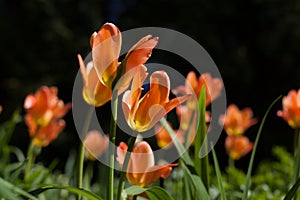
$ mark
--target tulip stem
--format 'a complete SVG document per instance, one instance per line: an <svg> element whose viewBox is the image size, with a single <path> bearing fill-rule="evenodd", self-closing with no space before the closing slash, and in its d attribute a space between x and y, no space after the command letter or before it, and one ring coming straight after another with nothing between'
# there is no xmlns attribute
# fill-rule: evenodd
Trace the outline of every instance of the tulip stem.
<svg viewBox="0 0 300 200"><path fill-rule="evenodd" d="M129 139L128 146L128 150L127 150L125 158L123 164L121 173L119 182L118 191L117 200L121 200L121 196L125 185L125 177L129 161L131 152L132 152L136 139L136 136L131 136Z"/></svg>
<svg viewBox="0 0 300 200"><path fill-rule="evenodd" d="M113 200L114 198L114 167L115 153L115 149L116 129L117 114L118 102L118 91L116 90L114 90L112 95L111 106L112 104L111 110L112 108L112 113L110 125L110 132L109 137L110 141L109 146L109 164L108 183L108 189L107 187L108 198L109 200Z"/></svg>
<svg viewBox="0 0 300 200"><path fill-rule="evenodd" d="M81 140L79 148L79 155L78 172L78 179L77 186L78 188L82 188L83 186L83 172L84 160L85 148L83 143ZM93 112L95 107L91 106L90 107L88 110L87 116L86 116L84 124L82 130L81 135L82 139L84 139L88 131L92 117ZM78 195L77 198L77 200L79 200L81 199L81 195Z"/></svg>
<svg viewBox="0 0 300 200"><path fill-rule="evenodd" d="M27 182L29 178L30 173L33 163L34 165L35 159L35 146L33 142L33 140L31 140L31 141L28 148L27 155L27 161L25 170L24 179Z"/></svg>
<svg viewBox="0 0 300 200"><path fill-rule="evenodd" d="M300 142L299 131L300 129L296 129L296 133L294 133L298 135L297 138L298 139L296 148L295 159L295 166L294 179L296 182L299 176L300 168L300 144L299 146Z"/></svg>

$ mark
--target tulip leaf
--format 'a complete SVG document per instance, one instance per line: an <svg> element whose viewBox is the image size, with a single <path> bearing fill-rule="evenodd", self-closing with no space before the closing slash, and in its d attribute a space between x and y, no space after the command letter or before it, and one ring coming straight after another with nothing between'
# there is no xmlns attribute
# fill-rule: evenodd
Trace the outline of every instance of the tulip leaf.
<svg viewBox="0 0 300 200"><path fill-rule="evenodd" d="M226 200L226 197L223 185L221 173L219 165L216 154L214 148L212 148L213 161L214 161L215 170L218 183L220 189L221 197L222 200Z"/></svg>
<svg viewBox="0 0 300 200"><path fill-rule="evenodd" d="M281 97L280 95L279 97L274 100L270 105L267 110L263 118L259 127L259 129L254 143L253 150L251 154L251 156L247 173L247 175L244 192L243 191L243 196L242 200L246 200L248 195L248 191L250 183L250 181L253 165L255 155L257 147L260 137L262 130L263 127L268 114L269 113L271 109L274 105Z"/></svg>
<svg viewBox="0 0 300 200"><path fill-rule="evenodd" d="M142 188L138 186L131 186L125 190L128 196L129 195L137 195L142 193L145 192L149 199L152 200L173 200L172 196L164 189L158 186L155 186L147 188Z"/></svg>
<svg viewBox="0 0 300 200"><path fill-rule="evenodd" d="M48 190L58 189L61 190L65 190L75 194L83 196L90 200L102 200L102 198L91 192L87 190L74 187L68 186L63 186L51 185L47 185L40 188L36 189L32 191L30 191L30 195L31 194L36 196Z"/></svg>
<svg viewBox="0 0 300 200"><path fill-rule="evenodd" d="M208 155L202 158L199 157L200 149L202 145L207 149L206 130L206 122L205 118L206 114L206 88L202 87L199 97L198 101L199 121L197 128L197 133L194 139L194 145L195 165L195 169L197 173L201 178L203 182L203 183L207 190L209 189L209 181L208 177L209 175L208 170L209 166L208 161Z"/></svg>
<svg viewBox="0 0 300 200"><path fill-rule="evenodd" d="M36 197L29 193L16 186L9 182L5 180L0 177L0 197L2 197L6 199L13 200L19 200L21 199L20 196L26 197L27 199L34 200L38 200Z"/></svg>
<svg viewBox="0 0 300 200"><path fill-rule="evenodd" d="M163 117L160 121L160 122L162 125L164 127L171 138L177 150L179 155L187 165L194 166L194 165L191 159L188 154L187 150L182 144L179 140L171 127L168 123L166 119L164 118Z"/></svg>
<svg viewBox="0 0 300 200"><path fill-rule="evenodd" d="M20 122L22 118L21 119L20 113L17 109L13 114L10 120L1 125L0 134L0 146L7 145L10 140L11 137L15 128L16 124Z"/></svg>
<svg viewBox="0 0 300 200"><path fill-rule="evenodd" d="M209 200L210 198L210 197L201 179L197 174L193 168L188 168L188 167L184 162L180 162L180 166L182 167L184 171L186 176L187 176L189 183L190 186L192 186L191 191L194 191L194 194L192 194L195 200L199 199L201 196L201 200Z"/></svg>
<svg viewBox="0 0 300 200"><path fill-rule="evenodd" d="M298 178L294 185L292 187L287 193L284 199L285 200L289 200L293 199L293 198L298 190L300 186L300 178Z"/></svg>
<svg viewBox="0 0 300 200"><path fill-rule="evenodd" d="M166 130L172 139L173 142L178 152L181 157L182 161L180 165L184 170L187 176L190 183L194 188L192 189L195 189L195 193L194 198L201 196L201 199L210 199L210 198L206 189L200 177L198 176L196 170L195 172L194 164L191 159L188 153L176 136L176 135L173 130L167 122L165 118L163 118L159 121Z"/></svg>

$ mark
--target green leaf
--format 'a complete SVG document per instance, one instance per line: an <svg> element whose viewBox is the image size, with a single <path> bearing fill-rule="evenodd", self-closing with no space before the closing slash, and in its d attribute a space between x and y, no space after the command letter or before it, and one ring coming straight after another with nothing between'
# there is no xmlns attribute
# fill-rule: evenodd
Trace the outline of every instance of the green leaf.
<svg viewBox="0 0 300 200"><path fill-rule="evenodd" d="M251 175L253 166L254 159L257 147L262 130L263 127L268 114L273 106L281 97L280 95L279 97L274 100L270 105L267 110L263 118L258 131L255 141L252 153L251 152L251 156L249 166L248 168L246 182L242 200L246 200L247 198L250 182Z"/></svg>
<svg viewBox="0 0 300 200"><path fill-rule="evenodd" d="M191 185L187 176L185 176L183 177L184 181L183 189L184 189L183 191L184 195L184 199L187 200L192 200L192 191L193 193L191 186Z"/></svg>
<svg viewBox="0 0 300 200"><path fill-rule="evenodd" d="M209 176L208 169L209 165L208 164L208 155L202 158L199 157L200 149L202 145L207 149L206 132L206 122L205 118L206 112L206 88L202 87L198 101L199 119L199 123L197 129L197 133L194 140L194 147L195 165L195 169L197 173L201 178L206 189L207 191L209 188L209 181L208 174Z"/></svg>
<svg viewBox="0 0 300 200"><path fill-rule="evenodd" d="M89 199L90 200L102 200L102 198L91 192L87 190L74 187L68 186L62 186L52 185L48 185L40 188L36 189L32 191L30 191L30 193L37 196L38 195L48 190L58 189L61 190L65 190L75 194L83 196Z"/></svg>
<svg viewBox="0 0 300 200"><path fill-rule="evenodd" d="M150 200L173 200L172 196L164 189L158 186L155 186L147 188L142 188L138 186L131 186L125 190L128 195L137 195L142 193L145 192Z"/></svg>
<svg viewBox="0 0 300 200"><path fill-rule="evenodd" d="M178 139L176 135L171 127L168 123L165 118L162 118L160 121L160 122L164 128L165 128L172 140L177 150L179 155L184 161L187 165L194 166L194 165L191 159L188 154L187 150Z"/></svg>
<svg viewBox="0 0 300 200"><path fill-rule="evenodd" d="M216 154L214 148L212 148L213 159L214 163L215 169L216 174L218 183L220 190L221 194L221 198L222 200L226 200L226 197L223 185L221 173L219 166L219 165Z"/></svg>
<svg viewBox="0 0 300 200"><path fill-rule="evenodd" d="M201 200L209 200L210 198L210 197L200 177L195 173L191 173L190 169L188 168L184 162L180 162L180 166L183 168L184 172L188 179L190 187L191 186L192 186L191 191L193 192L193 196L196 200L197 199L201 197Z"/></svg>
<svg viewBox="0 0 300 200"><path fill-rule="evenodd" d="M7 145L10 140L12 134L15 128L16 124L20 122L21 121L21 117L19 112L17 109L13 114L10 120L4 123L1 128L0 133L0 146Z"/></svg>
<svg viewBox="0 0 300 200"><path fill-rule="evenodd" d="M199 176L196 175L196 172L194 168L194 164L191 159L188 153L176 136L176 135L173 130L167 122L165 118L163 118L159 121L166 130L172 139L173 142L180 156L183 161L181 165L186 173L190 182L193 186L193 188L195 192L194 198L201 197L201 199L210 199L210 198L206 189L202 181Z"/></svg>
<svg viewBox="0 0 300 200"><path fill-rule="evenodd" d="M34 200L38 200L37 198L27 192L16 186L5 180L0 177L0 196L10 200L20 200L20 196L26 197L27 199Z"/></svg>
<svg viewBox="0 0 300 200"><path fill-rule="evenodd" d="M298 178L294 185L292 187L287 193L284 199L285 200L291 200L293 198L300 186L300 178Z"/></svg>

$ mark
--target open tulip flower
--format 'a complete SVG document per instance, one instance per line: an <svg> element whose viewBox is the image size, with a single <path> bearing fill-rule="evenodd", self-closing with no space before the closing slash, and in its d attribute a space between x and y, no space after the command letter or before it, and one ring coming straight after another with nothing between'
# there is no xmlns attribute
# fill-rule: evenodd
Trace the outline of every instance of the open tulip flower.
<svg viewBox="0 0 300 200"><path fill-rule="evenodd" d="M228 106L226 113L226 115L221 115L219 121L220 119L220 124L224 124L224 129L228 135L232 136L236 136L241 135L251 126L257 123L257 119L253 118L253 113L251 109L249 108L244 108L243 110L239 110L239 109L236 105L232 104Z"/></svg>
<svg viewBox="0 0 300 200"><path fill-rule="evenodd" d="M299 88L298 92L294 90L291 90L288 94L287 96L284 96L282 102L283 108L282 112L281 110L277 112L277 114L278 116L283 118L292 128L300 128L300 90Z"/></svg>
<svg viewBox="0 0 300 200"><path fill-rule="evenodd" d="M103 135L98 131L96 130L91 130L93 131L89 131L84 141L84 144L87 151L85 151L86 153L87 158L91 160L95 160L103 154L108 147L109 142L109 138L107 136Z"/></svg>
<svg viewBox="0 0 300 200"><path fill-rule="evenodd" d="M163 71L157 71L153 73L150 77L150 88L148 92L142 97L142 86L144 81L146 77L146 72L141 68L135 75L132 82L131 90L125 91L122 102L122 106L125 118L129 126L134 130L140 132L146 131L150 129L165 115L174 108L184 101L188 100L189 96L190 95L186 95L169 100L170 81L168 75Z"/></svg>
<svg viewBox="0 0 300 200"><path fill-rule="evenodd" d="M57 95L58 91L56 87L50 87L43 86L34 94L30 94L25 98L24 107L26 111L25 121L29 129L30 136L34 138L34 143L39 146L45 146L49 144L52 140L56 138L59 132L64 128L65 124L64 120L60 119L66 114L71 107L71 103L64 104L62 100L58 99Z"/></svg>
<svg viewBox="0 0 300 200"><path fill-rule="evenodd" d="M245 136L227 136L225 143L225 145L226 151L233 160L237 160L239 159L251 151L253 147L253 143L249 141L249 139Z"/></svg>
<svg viewBox="0 0 300 200"><path fill-rule="evenodd" d="M86 67L80 55L78 56L80 67L80 71L82 75L84 84L83 93L84 100L89 104L97 107L102 105L112 99L113 82L121 80L117 86L120 93L126 90L135 73L135 70L140 67L151 57L152 50L157 44L159 38L154 38L150 35L144 37L133 46L128 52L122 63L118 62L121 47L122 39L120 30L112 23L107 23L102 26L98 32L93 33L90 39L90 43L92 48L92 53L93 59ZM117 72L121 70L121 73ZM118 74L121 77L117 77Z"/></svg>
<svg viewBox="0 0 300 200"><path fill-rule="evenodd" d="M198 99L203 86L206 90L206 105L209 105L210 103L221 95L221 90L223 86L221 79L217 78L212 78L210 74L206 73L202 74L197 80L196 72L192 71L188 73L186 80L185 86L180 86L172 91L176 94L183 93L195 94ZM196 103L194 102L188 102L188 105L192 108L194 108Z"/></svg>
<svg viewBox="0 0 300 200"><path fill-rule="evenodd" d="M169 175L172 169L172 166L177 166L177 164L166 164L161 166L157 165L154 165L154 157L153 152L150 146L147 142L144 141L137 143L132 152L130 158L128 165L128 170L127 168L126 176L129 182L133 185L137 185L141 187L146 187L154 182L160 178L160 177L166 179ZM127 151L127 145L123 142L121 142L117 150L118 161L121 166L123 165L124 158Z"/></svg>

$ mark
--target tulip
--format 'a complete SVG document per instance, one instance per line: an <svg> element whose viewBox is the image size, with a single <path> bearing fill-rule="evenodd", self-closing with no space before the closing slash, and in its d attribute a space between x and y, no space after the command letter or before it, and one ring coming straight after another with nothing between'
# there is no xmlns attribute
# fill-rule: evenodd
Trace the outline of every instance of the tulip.
<svg viewBox="0 0 300 200"><path fill-rule="evenodd" d="M292 90L289 92L287 96L284 96L282 102L283 110L278 111L277 114L278 116L283 118L292 128L297 129L295 128L300 128L300 88L298 91Z"/></svg>
<svg viewBox="0 0 300 200"><path fill-rule="evenodd" d="M103 105L112 99L112 90L104 85L103 83L99 81L98 76L92 62L89 62L86 67L80 55L78 55L78 58L80 66L80 71L82 75L83 79L84 86L82 92L84 100L89 104L98 107Z"/></svg>
<svg viewBox="0 0 300 200"><path fill-rule="evenodd" d="M64 120L60 119L66 114L71 107L71 103L64 104L62 100L58 99L57 94L58 92L56 87L50 87L43 86L34 94L29 94L25 99L24 103L24 107L26 111L25 120L26 123L29 128L29 133L33 140L36 145L41 146L45 146L49 144L52 140L56 138L59 132L64 128L65 124Z"/></svg>
<svg viewBox="0 0 300 200"><path fill-rule="evenodd" d="M111 23L107 23L102 26L98 32L93 33L90 39L92 50L93 59L86 67L80 55L78 56L80 67L80 71L82 75L84 84L83 91L83 97L86 102L91 105L95 105L96 107L101 106L108 102L112 97L113 84L117 83L118 94L119 94L126 90L138 67L144 67L143 65L149 58L151 56L152 50L157 44L159 38L154 38L150 35L144 37L139 41L130 49L122 63L118 62L122 40L121 33L115 25ZM121 70L121 73L117 72Z"/></svg>
<svg viewBox="0 0 300 200"><path fill-rule="evenodd" d="M205 73L203 74L197 79L196 73L192 71L188 73L186 80L185 86L180 86L172 91L176 94L183 93L195 94L198 100L200 93L202 89L202 87L205 87L206 91L206 105L207 107L210 103L221 95L221 90L223 86L221 79L217 78L212 78L210 74L209 73ZM190 107L195 109L195 102L189 102L189 105L194 105Z"/></svg>
<svg viewBox="0 0 300 200"><path fill-rule="evenodd" d="M233 104L232 104L228 106L226 113L226 115L221 115L219 119L220 123L220 124L224 124L224 129L228 135L232 136L236 136L241 135L251 126L257 123L257 119L253 118L253 113L251 109L250 108L246 108L242 110L239 110L237 106Z"/></svg>
<svg viewBox="0 0 300 200"><path fill-rule="evenodd" d="M165 115L174 108L184 101L188 100L189 95L187 95L169 100L170 81L168 76L165 72L161 71L157 71L153 73L150 77L150 88L148 92L142 97L142 86L144 81L146 77L146 72L141 68L135 75L132 82L131 90L125 91L122 101L122 106L125 118L129 126L134 130L140 132L146 131L150 129Z"/></svg>
<svg viewBox="0 0 300 200"><path fill-rule="evenodd" d="M37 125L29 118L32 116L28 115L25 118L25 120L29 128L29 133L31 138L32 136L33 140L33 144L39 147L44 147L49 145L52 141L56 139L59 134L65 127L65 121L62 119L56 120L52 120L48 125L39 127L38 129Z"/></svg>
<svg viewBox="0 0 300 200"><path fill-rule="evenodd" d="M146 187L154 182L160 178L160 177L166 179L169 175L172 169L172 166L176 166L178 164L167 164L159 166L160 165L154 165L154 155L152 150L150 146L147 142L144 141L137 143L132 152L130 158L127 171L126 176L128 180L132 185L136 185L142 187ZM121 142L117 150L118 161L121 166L123 165L124 158L127 151L127 146L125 143Z"/></svg>
<svg viewBox="0 0 300 200"><path fill-rule="evenodd" d="M253 147L253 143L249 141L249 140L247 137L243 136L227 136L225 143L225 146L227 154L229 154L230 158L231 158L234 160L238 160L245 155L251 151Z"/></svg>
<svg viewBox="0 0 300 200"><path fill-rule="evenodd" d="M1 113L3 109L1 105L0 108L0 113Z"/></svg>
<svg viewBox="0 0 300 200"><path fill-rule="evenodd" d="M98 131L96 130L91 130L93 131L89 131L85 139L84 138L84 143L86 150L86 154L87 158L91 160L95 160L103 154L108 147L109 142L109 138L107 136L103 135Z"/></svg>
<svg viewBox="0 0 300 200"><path fill-rule="evenodd" d="M121 70L121 75L122 75L131 70L142 65L148 60L151 55L152 50L157 44L159 38L154 38L150 35L146 36L139 41L130 49L122 63L119 63L118 60L120 52L122 40L121 34L119 30L115 25L110 23L107 23L102 26L98 32L93 34L91 38L91 44L93 51L93 60L95 69L98 75L100 81L107 87L112 89L113 84L116 78L121 78L117 77L118 73L118 70ZM128 79L123 79L125 85L128 85L132 77L128 77Z"/></svg>

